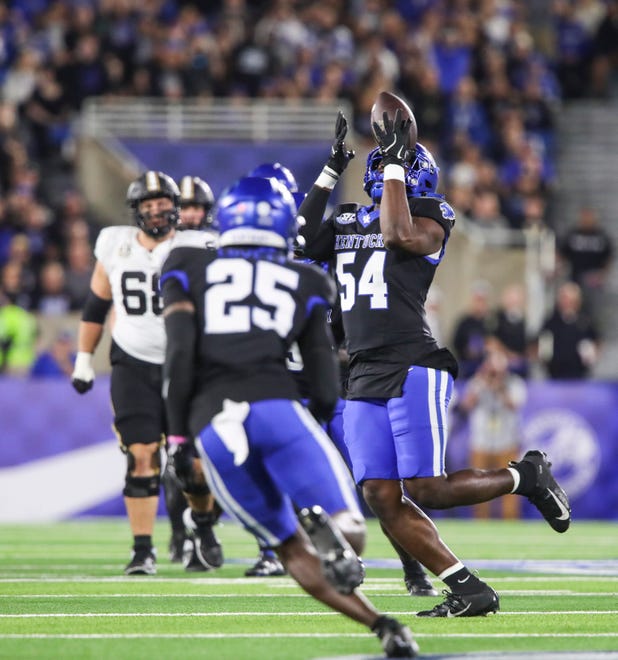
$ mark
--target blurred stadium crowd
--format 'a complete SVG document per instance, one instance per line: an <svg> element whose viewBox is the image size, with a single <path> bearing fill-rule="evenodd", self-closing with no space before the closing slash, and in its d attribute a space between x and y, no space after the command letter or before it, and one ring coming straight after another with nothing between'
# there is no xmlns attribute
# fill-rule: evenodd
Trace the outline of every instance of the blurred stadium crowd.
<svg viewBox="0 0 618 660"><path fill-rule="evenodd" d="M194 97L310 99L330 101L343 98L353 104L356 136L370 140L369 113L378 91L395 89L412 103L420 130L420 140L433 151L442 168L442 188L460 216L488 231L548 227L555 165L555 115L563 101L580 97L606 97L612 93L612 74L618 58L618 2L614 0L558 0L552 3L509 0L215 0L202 2L175 0L18 0L0 3L0 299L26 313L57 315L80 309L88 288L98 224L73 181L75 121L87 97L152 96L173 100Z"/></svg>

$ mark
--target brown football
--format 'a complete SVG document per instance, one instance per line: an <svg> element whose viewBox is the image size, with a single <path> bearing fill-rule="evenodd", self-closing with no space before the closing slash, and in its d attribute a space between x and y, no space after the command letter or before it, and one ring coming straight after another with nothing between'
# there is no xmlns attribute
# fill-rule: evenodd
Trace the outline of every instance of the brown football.
<svg viewBox="0 0 618 660"><path fill-rule="evenodd" d="M397 109L401 109L401 119L411 119L411 123L409 129L409 138L408 147L414 146L417 141L418 134L416 122L414 115L408 104L402 99L396 95L386 91L382 91L378 95L371 110L371 127L375 138L375 133L373 127L374 121L383 129L383 113L386 112L389 118L393 120Z"/></svg>

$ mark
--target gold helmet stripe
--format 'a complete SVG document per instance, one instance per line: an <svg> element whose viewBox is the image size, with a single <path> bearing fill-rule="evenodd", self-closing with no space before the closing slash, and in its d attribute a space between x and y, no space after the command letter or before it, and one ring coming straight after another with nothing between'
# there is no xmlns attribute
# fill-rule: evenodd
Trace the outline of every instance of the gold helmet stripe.
<svg viewBox="0 0 618 660"><path fill-rule="evenodd" d="M155 192L161 190L161 185L159 177L157 172L153 171L147 171L146 174L146 187L149 192Z"/></svg>

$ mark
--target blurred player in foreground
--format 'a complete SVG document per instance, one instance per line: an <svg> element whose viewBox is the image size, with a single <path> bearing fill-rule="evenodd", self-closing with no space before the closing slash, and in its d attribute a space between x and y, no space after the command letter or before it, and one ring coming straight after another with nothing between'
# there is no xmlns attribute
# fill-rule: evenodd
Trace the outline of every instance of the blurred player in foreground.
<svg viewBox="0 0 618 660"><path fill-rule="evenodd" d="M218 249L179 248L171 253L162 270L165 325L168 339L165 368L166 404L171 432L178 436L199 436L208 479L214 494L228 514L239 521L266 546L274 548L290 575L313 597L375 631L388 657L414 657L418 651L409 629L392 618L380 614L357 589L365 573L356 553L364 548L365 526L347 468L316 420L330 417L338 397L338 368L325 315L334 298L332 283L320 269L292 261L288 255L297 230L296 206L290 192L275 180L250 177L242 179L222 194L215 213L221 236ZM284 361L288 348L297 341L310 382L310 412L299 403L297 389Z"/></svg>

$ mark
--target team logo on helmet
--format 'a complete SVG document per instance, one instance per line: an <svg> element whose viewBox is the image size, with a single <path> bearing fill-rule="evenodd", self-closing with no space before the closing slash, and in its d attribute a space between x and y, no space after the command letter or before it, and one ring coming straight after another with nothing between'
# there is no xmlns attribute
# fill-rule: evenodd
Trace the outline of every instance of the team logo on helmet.
<svg viewBox="0 0 618 660"><path fill-rule="evenodd" d="M431 153L421 143L416 143L415 149L412 153L412 160L403 163L404 171L404 180L408 197L417 197L436 192L439 180L439 169ZM367 164L364 179L364 189L375 203L380 203L383 190L383 169L382 165L383 157L378 146L370 152L367 159Z"/></svg>

